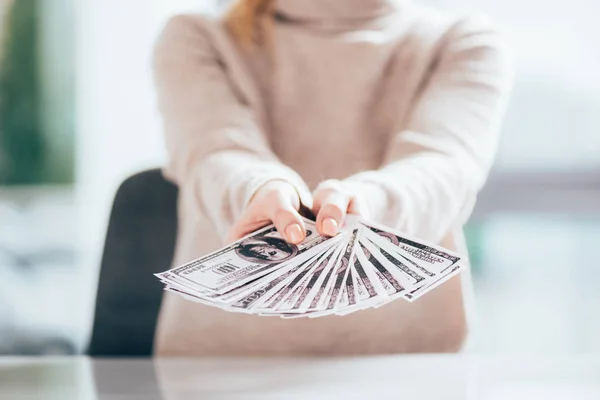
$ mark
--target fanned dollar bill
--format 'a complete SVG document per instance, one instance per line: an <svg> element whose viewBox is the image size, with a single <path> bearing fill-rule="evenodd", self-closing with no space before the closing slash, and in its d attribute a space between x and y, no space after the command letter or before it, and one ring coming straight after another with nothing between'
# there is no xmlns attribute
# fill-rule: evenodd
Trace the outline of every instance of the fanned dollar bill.
<svg viewBox="0 0 600 400"><path fill-rule="evenodd" d="M165 290L182 296L188 300L220 308L227 311L286 318L315 318L330 315L346 315L353 312L381 306L397 299L403 299L412 302L445 282L462 271L461 255L436 245L426 243L396 230L349 215L339 234L334 237L323 237L318 234L314 221L305 218L307 233L306 239L298 245L287 243L271 224L222 249L173 269L155 275L165 284Z"/></svg>

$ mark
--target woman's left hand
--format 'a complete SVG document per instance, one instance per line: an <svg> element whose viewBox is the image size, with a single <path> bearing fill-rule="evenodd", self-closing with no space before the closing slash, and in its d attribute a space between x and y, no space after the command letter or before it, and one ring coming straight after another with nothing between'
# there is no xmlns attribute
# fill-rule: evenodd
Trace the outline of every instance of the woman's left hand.
<svg viewBox="0 0 600 400"><path fill-rule="evenodd" d="M327 180L318 185L313 194L313 211L316 216L316 223L317 229L321 235L328 236L333 236L337 234L342 224L347 213L353 214L365 218L372 218L373 214L374 200L380 200L383 195L383 189L377 186L373 186L360 182L337 180Z"/></svg>

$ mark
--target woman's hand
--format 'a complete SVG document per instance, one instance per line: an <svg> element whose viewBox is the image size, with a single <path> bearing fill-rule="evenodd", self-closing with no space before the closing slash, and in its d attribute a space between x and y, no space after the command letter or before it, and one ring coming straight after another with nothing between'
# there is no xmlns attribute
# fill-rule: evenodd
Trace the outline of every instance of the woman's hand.
<svg viewBox="0 0 600 400"><path fill-rule="evenodd" d="M337 234L345 218L347 213L353 214L365 218L373 218L374 211L383 205L385 200L385 194L383 188L376 185L372 185L356 181L327 180L318 185L313 194L314 201L313 206L313 212L317 216L316 221L317 229L321 235L328 236L333 236Z"/></svg>
<svg viewBox="0 0 600 400"><path fill-rule="evenodd" d="M245 211L238 221L236 222L228 236L228 240L232 242L237 240L260 228L272 223L276 226L277 230L286 241L296 244L302 242L306 236L306 232L304 223L298 211L300 207L300 200L297 191L293 185L283 180L273 180L260 187L252 197Z"/></svg>

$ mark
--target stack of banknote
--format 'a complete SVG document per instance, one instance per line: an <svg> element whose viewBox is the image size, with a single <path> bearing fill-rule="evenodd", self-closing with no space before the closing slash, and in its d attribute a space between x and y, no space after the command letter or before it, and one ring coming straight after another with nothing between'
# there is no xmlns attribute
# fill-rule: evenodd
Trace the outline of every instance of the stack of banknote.
<svg viewBox="0 0 600 400"><path fill-rule="evenodd" d="M397 299L412 302L462 271L460 255L438 246L424 242L397 231L350 215L339 234L333 237L323 237L318 234L314 222L308 219L304 220L307 231L306 239L298 245L288 243L281 237L274 226L267 226L220 250L176 268L155 275L166 285L165 290L179 294L189 300L221 308L228 311L287 318L316 317L331 315L344 315L371 307L379 307Z"/></svg>

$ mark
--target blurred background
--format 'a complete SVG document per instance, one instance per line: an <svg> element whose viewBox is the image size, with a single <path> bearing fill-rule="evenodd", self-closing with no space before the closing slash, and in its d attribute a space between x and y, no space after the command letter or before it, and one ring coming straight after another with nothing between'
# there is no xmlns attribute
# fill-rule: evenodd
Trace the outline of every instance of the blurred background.
<svg viewBox="0 0 600 400"><path fill-rule="evenodd" d="M0 354L47 354L83 352L89 336L100 260L112 201L119 183L134 173L162 165L165 156L149 67L152 44L168 16L184 11L215 12L227 2L203 0L0 0L0 297ZM503 0L419 0L442 8L482 11L492 16L504 30L514 50L517 73L516 85L504 128L496 166L468 227L479 323L473 351L489 353L600 353L600 258L595 251L600 240L600 26L597 22L600 6L596 0Z"/></svg>

